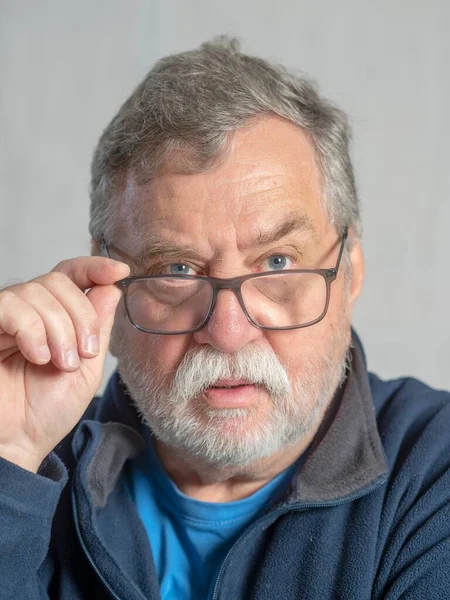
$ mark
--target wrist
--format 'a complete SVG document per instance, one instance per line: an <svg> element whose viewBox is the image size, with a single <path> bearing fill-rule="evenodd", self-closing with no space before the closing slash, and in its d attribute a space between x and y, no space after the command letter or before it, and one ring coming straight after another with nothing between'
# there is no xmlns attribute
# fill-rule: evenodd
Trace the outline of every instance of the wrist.
<svg viewBox="0 0 450 600"><path fill-rule="evenodd" d="M7 446L0 446L0 458L10 462L13 464L33 473L37 473L41 464L43 459L35 455L26 452L21 449L14 446L9 445Z"/></svg>

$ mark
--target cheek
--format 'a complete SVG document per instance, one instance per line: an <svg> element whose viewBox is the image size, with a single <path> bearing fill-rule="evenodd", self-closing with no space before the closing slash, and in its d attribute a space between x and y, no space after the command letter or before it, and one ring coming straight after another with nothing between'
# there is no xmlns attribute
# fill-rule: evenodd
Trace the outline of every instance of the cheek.
<svg viewBox="0 0 450 600"><path fill-rule="evenodd" d="M307 328L283 332L273 332L270 336L269 341L272 348L281 362L286 368L290 377L295 378L300 377L313 357L319 352L321 352L322 344L321 337L318 336L318 331L312 331L319 326L317 325Z"/></svg>
<svg viewBox="0 0 450 600"><path fill-rule="evenodd" d="M151 335L141 334L150 339L145 339L140 347L140 351L145 355L146 361L150 361L153 366L162 374L167 375L174 373L177 369L179 365L190 346L192 335L169 336L157 335Z"/></svg>
<svg viewBox="0 0 450 600"><path fill-rule="evenodd" d="M342 290L332 290L328 312L323 320L313 326L302 329L284 332L272 332L268 338L269 342L275 352L292 377L301 377L311 362L316 363L316 358L331 354L333 359L341 359L342 348L348 345L350 338L350 324L348 318L348 308Z"/></svg>
<svg viewBox="0 0 450 600"><path fill-rule="evenodd" d="M126 313L123 298L119 303L115 316L114 324L111 336L110 347L111 355L116 356L125 353L137 364L145 365L150 364L154 365L158 371L165 373L175 370L183 357L189 345L191 336L167 336L147 334L136 329L130 322Z"/></svg>

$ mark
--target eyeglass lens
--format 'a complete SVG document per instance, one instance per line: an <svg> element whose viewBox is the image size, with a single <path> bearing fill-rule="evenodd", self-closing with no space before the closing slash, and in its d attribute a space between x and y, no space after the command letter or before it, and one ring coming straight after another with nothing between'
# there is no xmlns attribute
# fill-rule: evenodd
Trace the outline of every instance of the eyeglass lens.
<svg viewBox="0 0 450 600"><path fill-rule="evenodd" d="M126 298L128 312L133 322L141 328L156 331L180 332L194 329L203 323L210 309L214 293L212 285L207 281L199 279L185 279L167 276L167 278L143 279L134 280L129 286ZM327 297L327 286L325 278L320 273L289 273L281 272L245 280L242 284L241 289L242 299L249 317L255 324L266 327L282 328L304 325L319 318L325 309Z"/></svg>

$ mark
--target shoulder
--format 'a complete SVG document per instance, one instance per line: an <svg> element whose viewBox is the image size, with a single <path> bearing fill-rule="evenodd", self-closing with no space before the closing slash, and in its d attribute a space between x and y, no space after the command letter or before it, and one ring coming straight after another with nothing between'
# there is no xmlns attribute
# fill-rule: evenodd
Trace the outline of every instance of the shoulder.
<svg viewBox="0 0 450 600"><path fill-rule="evenodd" d="M448 391L435 389L416 379L411 377L385 381L373 374L369 374L369 378L377 420L378 429L386 455L393 474L408 471L412 472L441 471L450 467L450 395Z"/></svg>
<svg viewBox="0 0 450 600"><path fill-rule="evenodd" d="M411 377L401 378L393 380L383 380L374 374L370 372L369 381L378 423L381 428L387 427L394 422L401 431L405 428L410 428L414 423L418 426L424 426L434 417L438 415L444 418L449 418L450 402L450 392L445 390L438 390L431 387L419 380Z"/></svg>

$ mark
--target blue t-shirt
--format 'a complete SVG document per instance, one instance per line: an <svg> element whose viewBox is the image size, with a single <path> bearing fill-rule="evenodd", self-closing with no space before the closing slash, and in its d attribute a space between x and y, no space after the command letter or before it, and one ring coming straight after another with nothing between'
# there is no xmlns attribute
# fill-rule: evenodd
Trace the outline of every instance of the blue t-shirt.
<svg viewBox="0 0 450 600"><path fill-rule="evenodd" d="M162 600L207 600L212 589L216 573L227 552L242 531L258 517L258 513L272 500L278 497L287 488L296 468L296 462L255 493L241 500L225 503L215 503L199 501L183 494L166 473L154 449L152 439L148 436L148 447L131 463L127 473L127 485L149 538L160 584Z"/></svg>

